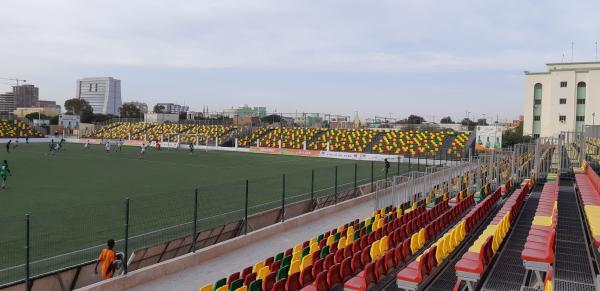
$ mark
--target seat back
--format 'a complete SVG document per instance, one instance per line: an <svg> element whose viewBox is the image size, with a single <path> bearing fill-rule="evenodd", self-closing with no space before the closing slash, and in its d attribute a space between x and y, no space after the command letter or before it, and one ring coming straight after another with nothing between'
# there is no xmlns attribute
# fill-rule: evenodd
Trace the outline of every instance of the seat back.
<svg viewBox="0 0 600 291"><path fill-rule="evenodd" d="M327 291L329 290L329 286L327 280L327 271L325 270L320 273L317 276L313 285L316 287L316 291Z"/></svg>
<svg viewBox="0 0 600 291"><path fill-rule="evenodd" d="M359 251L359 252L353 254L352 258L351 259L351 267L354 275L355 274L357 273L364 268L364 266L361 259L362 252Z"/></svg>
<svg viewBox="0 0 600 291"><path fill-rule="evenodd" d="M310 284L314 281L313 270L313 265L311 265L302 270L300 278L300 283L302 287L304 287Z"/></svg>
<svg viewBox="0 0 600 291"><path fill-rule="evenodd" d="M297 291L301 289L300 278L300 273L293 273L295 274L291 274L287 279L286 286L285 284L286 290L287 291Z"/></svg>
<svg viewBox="0 0 600 291"><path fill-rule="evenodd" d="M375 263L369 263L365 265L364 272L364 276L367 289L369 286L374 284L377 283L378 279L375 272Z"/></svg>
<svg viewBox="0 0 600 291"><path fill-rule="evenodd" d="M352 277L354 273L352 267L352 258L350 257L345 259L344 259L341 264L340 271L340 276L342 281L346 281L348 280Z"/></svg>
<svg viewBox="0 0 600 291"><path fill-rule="evenodd" d="M276 281L276 272L272 272L266 276L263 280L263 284L262 287L263 291L265 290L269 290L273 289L273 287ZM235 291L235 290L236 289L232 290Z"/></svg>
<svg viewBox="0 0 600 291"><path fill-rule="evenodd" d="M334 256L333 254L329 254L324 260L323 264L323 268L324 270L328 270L330 267L334 265Z"/></svg>
<svg viewBox="0 0 600 291"><path fill-rule="evenodd" d="M316 280L317 275L321 272L323 271L323 265L324 259L320 259L316 261L315 261L312 266L312 274L314 279Z"/></svg>
<svg viewBox="0 0 600 291"><path fill-rule="evenodd" d="M328 271L327 277L327 281L330 288L333 288L339 284L342 283L341 272L341 264L337 263L332 266Z"/></svg>
<svg viewBox="0 0 600 291"><path fill-rule="evenodd" d="M262 290L265 291L285 291L285 287L287 280L287 278L284 278L276 282L275 283L272 288L271 290Z"/></svg>
<svg viewBox="0 0 600 291"><path fill-rule="evenodd" d="M257 274L255 273L250 273L252 274L248 274L244 279L244 283L243 285L249 286L250 283L256 280L257 276Z"/></svg>
<svg viewBox="0 0 600 291"><path fill-rule="evenodd" d="M240 273L238 272L234 272L236 273L232 273L228 278L227 281L227 285L231 285L231 281L232 282L240 278Z"/></svg>

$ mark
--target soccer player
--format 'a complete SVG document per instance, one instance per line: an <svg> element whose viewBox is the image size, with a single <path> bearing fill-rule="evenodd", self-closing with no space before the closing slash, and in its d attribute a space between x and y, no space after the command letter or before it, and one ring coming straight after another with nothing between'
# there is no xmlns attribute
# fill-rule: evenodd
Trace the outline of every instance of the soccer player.
<svg viewBox="0 0 600 291"><path fill-rule="evenodd" d="M86 151L90 149L89 140L86 140L86 143L84 145L84 150L86 150Z"/></svg>
<svg viewBox="0 0 600 291"><path fill-rule="evenodd" d="M6 187L7 173L11 175L9 176L12 176L12 174L8 166L7 160L4 160L3 164L0 167L0 176L2 179L2 183L1 188L3 189Z"/></svg>
<svg viewBox="0 0 600 291"><path fill-rule="evenodd" d="M29 137L30 136L26 135L25 140L26 140L26 144L29 144Z"/></svg>
<svg viewBox="0 0 600 291"><path fill-rule="evenodd" d="M6 152L9 153L10 151L10 146L12 142L12 140L9 140L6 145Z"/></svg>
<svg viewBox="0 0 600 291"><path fill-rule="evenodd" d="M181 142L177 141L175 147L176 150L178 151L180 147L180 143Z"/></svg>
<svg viewBox="0 0 600 291"><path fill-rule="evenodd" d="M190 154L193 154L194 148L194 146L192 142L191 144L190 142L189 147Z"/></svg>
<svg viewBox="0 0 600 291"><path fill-rule="evenodd" d="M145 148L146 146L143 142L142 145L140 147L140 157L143 157L145 152Z"/></svg>
<svg viewBox="0 0 600 291"><path fill-rule="evenodd" d="M108 153L110 152L111 144L110 146L110 141L107 141L105 145L106 152Z"/></svg>
<svg viewBox="0 0 600 291"><path fill-rule="evenodd" d="M156 148L157 150L161 150L161 146L160 141L157 140L156 143Z"/></svg>
<svg viewBox="0 0 600 291"><path fill-rule="evenodd" d="M122 147L124 143L121 138L120 140L119 138L118 147L118 151L120 152L122 151Z"/></svg>
<svg viewBox="0 0 600 291"><path fill-rule="evenodd" d="M56 143L55 146L55 152L59 152L61 149L61 143Z"/></svg>
<svg viewBox="0 0 600 291"><path fill-rule="evenodd" d="M101 263L101 279L103 280L112 278L115 270L115 266L116 254L114 250L115 241L112 239L107 240L107 248L102 249L97 262L95 266L94 273L98 274L97 266Z"/></svg>
<svg viewBox="0 0 600 291"><path fill-rule="evenodd" d="M51 141L49 144L49 150L50 154L52 154L54 150L54 141L52 138Z"/></svg>
<svg viewBox="0 0 600 291"><path fill-rule="evenodd" d="M19 144L19 140L18 137L15 141L14 146L13 144L13 149L16 149Z"/></svg>

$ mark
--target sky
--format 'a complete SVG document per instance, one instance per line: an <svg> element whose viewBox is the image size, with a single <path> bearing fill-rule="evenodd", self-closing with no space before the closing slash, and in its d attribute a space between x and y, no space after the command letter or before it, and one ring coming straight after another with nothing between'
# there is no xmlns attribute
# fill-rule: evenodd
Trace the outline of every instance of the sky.
<svg viewBox="0 0 600 291"><path fill-rule="evenodd" d="M239 105L266 106L270 112L313 112L352 115L357 111L361 118L380 116L402 118L415 113L435 122L447 114L455 119L484 117L511 120L523 113L524 71L544 71L546 63L566 61L593 61L596 57L595 42L600 41L599 1L465 0L446 1L420 0L413 1L335 0L194 0L119 0L21 0L3 2L0 20L0 78L21 78L40 88L40 98L60 102L75 97L76 79L84 77L111 76L121 80L123 101L143 101L152 106L157 102L172 102L187 105L200 112L205 105L212 111ZM0 79L0 92L8 91L14 82Z"/></svg>

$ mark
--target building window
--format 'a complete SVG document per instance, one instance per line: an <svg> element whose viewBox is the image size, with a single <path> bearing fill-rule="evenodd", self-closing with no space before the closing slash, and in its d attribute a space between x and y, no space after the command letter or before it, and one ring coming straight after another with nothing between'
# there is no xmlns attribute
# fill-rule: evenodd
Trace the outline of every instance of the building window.
<svg viewBox="0 0 600 291"><path fill-rule="evenodd" d="M98 84L96 83L94 87L95 92L99 91L98 90Z"/></svg>
<svg viewBox="0 0 600 291"><path fill-rule="evenodd" d="M536 105L540 105L541 104L541 100L540 99L536 99L535 101L534 99L534 104Z"/></svg>
<svg viewBox="0 0 600 291"><path fill-rule="evenodd" d="M577 104L581 104L579 105L585 104L585 99L577 99Z"/></svg>
<svg viewBox="0 0 600 291"><path fill-rule="evenodd" d="M567 99L565 98L560 98L559 102L561 103L559 104L566 104L567 103Z"/></svg>
<svg viewBox="0 0 600 291"><path fill-rule="evenodd" d="M538 134L533 134L534 139L535 138L539 138L541 136Z"/></svg>
<svg viewBox="0 0 600 291"><path fill-rule="evenodd" d="M583 116L576 116L576 121L580 121L581 122L585 121L585 117Z"/></svg>
<svg viewBox="0 0 600 291"><path fill-rule="evenodd" d="M92 85L90 82L89 87L89 92L92 92Z"/></svg>
<svg viewBox="0 0 600 291"><path fill-rule="evenodd" d="M566 116L564 115L559 115L559 122L566 122Z"/></svg>
<svg viewBox="0 0 600 291"><path fill-rule="evenodd" d="M540 121L541 119L542 118L538 115L537 115L535 116L534 117L534 121Z"/></svg>
<svg viewBox="0 0 600 291"><path fill-rule="evenodd" d="M565 81L561 81L560 83L560 87L567 87L567 82Z"/></svg>

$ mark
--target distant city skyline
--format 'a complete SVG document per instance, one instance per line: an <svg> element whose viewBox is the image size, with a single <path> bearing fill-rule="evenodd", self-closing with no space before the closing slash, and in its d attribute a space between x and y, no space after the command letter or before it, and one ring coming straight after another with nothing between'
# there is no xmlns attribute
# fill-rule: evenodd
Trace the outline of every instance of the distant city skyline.
<svg viewBox="0 0 600 291"><path fill-rule="evenodd" d="M597 57L595 46L600 28L595 14L600 8L598 1L577 1L577 5L567 5L560 1L463 1L442 2L433 0L384 2L344 1L180 1L157 1L150 5L144 1L56 1L25 0L2 3L5 11L28 11L28 13L9 13L0 20L0 29L5 45L0 47L0 77L24 79L40 88L40 98L63 104L66 99L75 98L73 85L76 80L89 76L112 76L122 81L122 101L142 101L151 104L163 102L185 105L198 112L206 105L213 111L240 105L266 106L270 112L325 112L352 116L357 110L362 118L377 116L404 118L413 112L435 122L447 114L456 120L463 119L468 111L473 119L486 116L490 119L512 120L523 114L524 70L541 71L546 63L566 61L594 61ZM14 83L0 79L0 92L7 92ZM88 21L93 15L103 15L101 23Z"/></svg>

